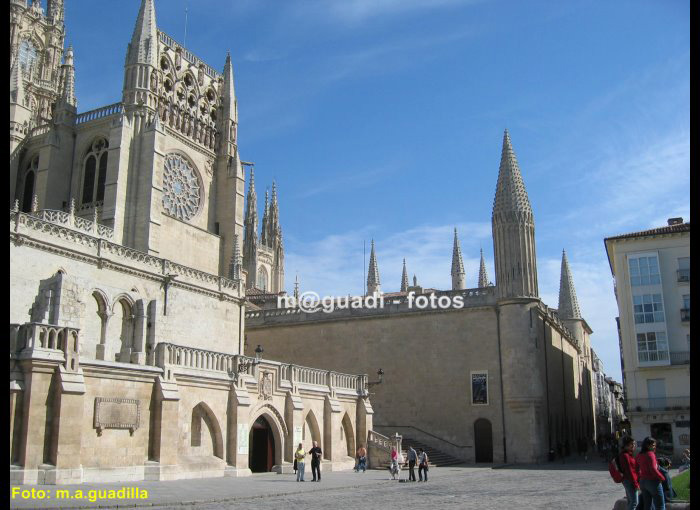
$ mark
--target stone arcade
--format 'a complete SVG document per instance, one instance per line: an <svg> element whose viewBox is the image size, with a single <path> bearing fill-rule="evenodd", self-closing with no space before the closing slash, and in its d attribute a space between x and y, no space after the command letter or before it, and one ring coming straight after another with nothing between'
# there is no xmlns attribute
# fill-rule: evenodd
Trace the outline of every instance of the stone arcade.
<svg viewBox="0 0 700 510"><path fill-rule="evenodd" d="M283 255L276 190L265 216L260 250L249 237L242 255L243 216L244 171L237 145L238 115L231 58L227 55L222 75L157 28L153 0L142 0L126 57L122 101L93 111L78 113L74 89L73 48L64 49L64 0L48 0L46 13L39 0L10 0L10 235L11 279L10 320L10 470L12 483L42 484L245 475L253 471L290 471L293 444L318 440L323 447L326 470L352 467L355 447L369 438L372 420L366 377L243 356L245 287L280 292L283 288Z"/></svg>

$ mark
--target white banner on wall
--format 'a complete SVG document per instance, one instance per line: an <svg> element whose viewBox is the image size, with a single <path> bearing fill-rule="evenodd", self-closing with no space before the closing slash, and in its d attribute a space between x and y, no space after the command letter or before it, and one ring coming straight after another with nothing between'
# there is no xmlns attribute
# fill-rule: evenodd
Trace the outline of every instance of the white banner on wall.
<svg viewBox="0 0 700 510"><path fill-rule="evenodd" d="M249 454L249 434L248 425L244 423L237 425L237 450L238 454Z"/></svg>

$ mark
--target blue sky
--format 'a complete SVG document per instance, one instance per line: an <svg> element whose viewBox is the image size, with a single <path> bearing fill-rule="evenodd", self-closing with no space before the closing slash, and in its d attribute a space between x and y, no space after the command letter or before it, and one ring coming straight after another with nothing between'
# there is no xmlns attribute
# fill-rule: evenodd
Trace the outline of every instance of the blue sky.
<svg viewBox="0 0 700 510"><path fill-rule="evenodd" d="M280 191L281 220L285 239L287 288L290 292L297 273L303 289L326 294L360 293L363 289L363 240L376 239L383 291L398 290L403 258L422 286L449 288L453 227L458 227L470 286L476 286L479 250L483 246L490 275L494 280L490 220L504 127L509 129L535 215L540 293L547 305L557 307L561 249L567 250L582 311L594 331L593 344L610 376L621 379L615 319L617 311L603 237L663 225L670 216L689 216L689 1L636 1L358 0L156 0L158 26L181 43L185 38L185 11L188 7L186 46L215 68L223 69L227 49L232 52L239 105L239 145L243 160L255 162L259 198L275 178ZM140 0L66 0L67 43L74 45L79 112L120 101L124 57Z"/></svg>

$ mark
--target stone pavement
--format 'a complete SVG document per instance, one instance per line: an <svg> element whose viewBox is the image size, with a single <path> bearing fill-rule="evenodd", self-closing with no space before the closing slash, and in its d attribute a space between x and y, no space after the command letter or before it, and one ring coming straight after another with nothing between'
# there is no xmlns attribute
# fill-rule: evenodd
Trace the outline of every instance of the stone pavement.
<svg viewBox="0 0 700 510"><path fill-rule="evenodd" d="M336 510L340 507L351 509L397 508L426 509L450 508L488 510L526 508L533 509L612 510L616 499L625 496L622 487L611 480L604 464L600 463L556 464L521 466L505 466L495 470L489 467L457 466L430 469L428 483L399 483L389 479L388 472L375 470L357 474L352 471L324 473L322 483L305 482L296 483L293 475L262 474L244 478L224 478L185 480L162 482L136 482L63 486L33 486L33 488L51 491L48 498L41 500L11 499L11 508L184 508L208 510L241 509L281 509L292 508ZM64 489L73 493L78 488L87 496L91 490L117 490L123 487L137 487L148 491L148 499L110 500L55 500L55 490ZM406 479L408 471L402 470L401 476ZM20 488L31 490L31 485Z"/></svg>

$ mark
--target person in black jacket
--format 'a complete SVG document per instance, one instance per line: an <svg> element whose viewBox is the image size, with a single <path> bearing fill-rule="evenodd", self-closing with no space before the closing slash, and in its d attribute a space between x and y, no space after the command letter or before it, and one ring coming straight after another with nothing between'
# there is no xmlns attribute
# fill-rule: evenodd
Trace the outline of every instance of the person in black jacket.
<svg viewBox="0 0 700 510"><path fill-rule="evenodd" d="M313 481L321 482L321 475L320 466L322 451L318 445L317 441L313 441L313 448L308 451L311 455L311 466L313 478L312 482Z"/></svg>

